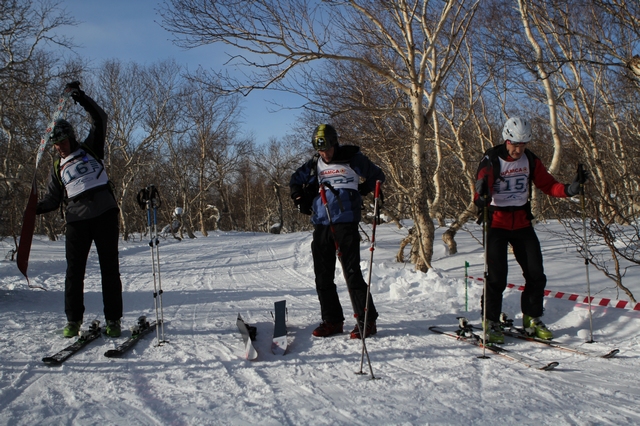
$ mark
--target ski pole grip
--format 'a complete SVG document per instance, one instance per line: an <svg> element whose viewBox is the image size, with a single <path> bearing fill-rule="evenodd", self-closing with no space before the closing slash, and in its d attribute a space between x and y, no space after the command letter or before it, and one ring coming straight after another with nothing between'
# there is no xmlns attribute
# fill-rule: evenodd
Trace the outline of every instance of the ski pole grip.
<svg viewBox="0 0 640 426"><path fill-rule="evenodd" d="M377 180L376 183L374 195L374 198L378 199L380 195L381 183L383 183L379 180Z"/></svg>
<svg viewBox="0 0 640 426"><path fill-rule="evenodd" d="M585 175L584 166L582 163L579 163L577 172L579 181L581 185L584 184L585 179Z"/></svg>
<svg viewBox="0 0 640 426"><path fill-rule="evenodd" d="M324 184L321 184L320 187L320 195L323 205L325 205L326 206L328 204L326 196L326 190L325 192Z"/></svg>
<svg viewBox="0 0 640 426"><path fill-rule="evenodd" d="M146 207L146 201L145 190L143 187L138 193L136 198L140 208L144 210Z"/></svg>

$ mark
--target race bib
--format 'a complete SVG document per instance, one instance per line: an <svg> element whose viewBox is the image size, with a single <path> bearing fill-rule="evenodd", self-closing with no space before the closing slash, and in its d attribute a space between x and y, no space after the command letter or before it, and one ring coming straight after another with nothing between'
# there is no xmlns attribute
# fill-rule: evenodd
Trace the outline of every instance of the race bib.
<svg viewBox="0 0 640 426"><path fill-rule="evenodd" d="M529 183L528 185L530 171L528 158L524 154L520 159L512 162L506 161L500 158L500 177L494 184L492 194L493 200L491 204L500 207L517 206L521 206L527 203L529 194Z"/></svg>
<svg viewBox="0 0 640 426"><path fill-rule="evenodd" d="M317 163L318 179L320 183L327 183L336 189L340 188L353 189L357 190L359 181L358 175L348 165L342 164L327 164L320 158Z"/></svg>
<svg viewBox="0 0 640 426"><path fill-rule="evenodd" d="M96 159L82 149L80 149L60 161L60 174L61 180L65 187L68 198L73 198L88 190L108 183L108 178L104 169L102 162Z"/></svg>

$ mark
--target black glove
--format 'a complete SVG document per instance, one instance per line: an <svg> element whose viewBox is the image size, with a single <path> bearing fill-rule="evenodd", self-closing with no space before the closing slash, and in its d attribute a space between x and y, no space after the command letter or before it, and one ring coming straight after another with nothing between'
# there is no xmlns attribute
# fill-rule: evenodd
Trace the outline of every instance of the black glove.
<svg viewBox="0 0 640 426"><path fill-rule="evenodd" d="M299 192L295 192L290 195L296 207L300 213L307 215L311 215L312 213L311 205L311 201L303 194Z"/></svg>
<svg viewBox="0 0 640 426"><path fill-rule="evenodd" d="M475 184L475 190L478 196L474 201L474 203L478 208L482 209L487 206L491 203L492 199L489 194L488 181L488 177L484 176L483 178L477 180Z"/></svg>
<svg viewBox="0 0 640 426"><path fill-rule="evenodd" d="M302 197L295 199L294 202L299 212L306 215L310 215L312 214L311 203L307 202L304 197Z"/></svg>
<svg viewBox="0 0 640 426"><path fill-rule="evenodd" d="M83 93L81 89L80 88L80 82L78 81L74 81L69 83L65 86L64 93L66 94L70 94L70 95L73 99L77 101L78 96L79 96Z"/></svg>
<svg viewBox="0 0 640 426"><path fill-rule="evenodd" d="M488 186L488 179L485 175L482 179L478 179L475 184L475 190L477 194L478 194L480 198L484 198L485 195L489 195Z"/></svg>
<svg viewBox="0 0 640 426"><path fill-rule="evenodd" d="M482 209L486 206L489 206L492 200L492 198L490 197L478 197L478 198L474 200L474 204L479 208Z"/></svg>
<svg viewBox="0 0 640 426"><path fill-rule="evenodd" d="M567 196L571 197L578 194L580 191L580 186L585 184L590 178L590 174L587 170L583 168L582 164L579 164L577 173L575 177L573 182L566 187L566 192Z"/></svg>
<svg viewBox="0 0 640 426"><path fill-rule="evenodd" d="M364 197L370 193L371 191L364 183L360 183L358 186L358 191L362 197Z"/></svg>

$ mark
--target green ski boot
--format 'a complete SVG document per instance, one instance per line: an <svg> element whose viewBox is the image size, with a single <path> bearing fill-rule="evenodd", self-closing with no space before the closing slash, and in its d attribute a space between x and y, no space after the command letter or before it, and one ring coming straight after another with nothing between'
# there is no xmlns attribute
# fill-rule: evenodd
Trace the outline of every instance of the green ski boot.
<svg viewBox="0 0 640 426"><path fill-rule="evenodd" d="M68 321L66 325L63 330L63 336L66 338L70 338L78 336L79 334L82 321Z"/></svg>
<svg viewBox="0 0 640 426"><path fill-rule="evenodd" d="M551 340L553 337L552 333L541 320L539 317L532 317L524 314L523 319L523 326L526 334L530 336L534 336L541 339L547 340Z"/></svg>
<svg viewBox="0 0 640 426"><path fill-rule="evenodd" d="M499 322L495 321L487 320L484 324L484 328L486 335L486 339L487 343L493 343L500 344L504 343L504 335L501 327Z"/></svg>
<svg viewBox="0 0 640 426"><path fill-rule="evenodd" d="M105 333L110 337L117 338L115 337L120 337L121 333L121 325L120 320L107 320L106 322L106 326Z"/></svg>

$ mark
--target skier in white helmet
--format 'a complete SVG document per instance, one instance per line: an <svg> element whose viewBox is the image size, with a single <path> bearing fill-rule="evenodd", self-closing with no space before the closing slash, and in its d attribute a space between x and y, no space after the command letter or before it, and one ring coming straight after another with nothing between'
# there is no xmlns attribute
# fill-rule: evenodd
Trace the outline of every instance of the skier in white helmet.
<svg viewBox="0 0 640 426"><path fill-rule="evenodd" d="M541 160L526 147L532 138L532 129L529 120L519 117L512 117L505 123L502 134L504 143L491 148L485 153L478 167L475 198L475 204L480 208L488 207L488 219L486 241L488 276L486 284L486 321L484 325L487 341L493 343L504 343L504 337L498 320L502 311L502 296L507 284L508 265L507 260L508 245L512 245L514 256L522 269L525 280L525 288L521 295L521 308L523 315L523 325L527 333L542 339L552 339L553 335L540 318L543 314L543 300L546 281L540 244L531 222L533 218L530 202L532 184L548 195L556 197L570 197L578 194L580 185L589 177L584 173L581 183L578 175L571 185L559 183L546 169Z"/></svg>

